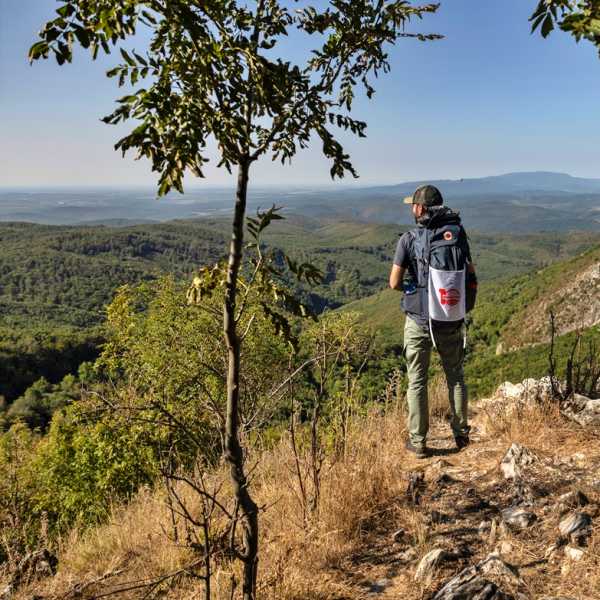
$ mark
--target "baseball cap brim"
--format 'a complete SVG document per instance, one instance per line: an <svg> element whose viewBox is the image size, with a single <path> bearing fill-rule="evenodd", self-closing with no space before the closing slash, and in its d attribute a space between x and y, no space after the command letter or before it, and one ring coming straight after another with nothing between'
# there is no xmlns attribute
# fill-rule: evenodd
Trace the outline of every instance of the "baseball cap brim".
<svg viewBox="0 0 600 600"><path fill-rule="evenodd" d="M407 196L409 197L405 197L403 201L406 204L414 204L414 196Z"/></svg>

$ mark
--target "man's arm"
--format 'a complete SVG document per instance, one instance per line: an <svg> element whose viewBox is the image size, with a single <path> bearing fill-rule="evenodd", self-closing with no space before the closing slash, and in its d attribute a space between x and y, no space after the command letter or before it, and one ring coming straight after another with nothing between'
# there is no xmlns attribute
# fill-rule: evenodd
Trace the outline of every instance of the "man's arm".
<svg viewBox="0 0 600 600"><path fill-rule="evenodd" d="M402 289L402 283L406 268L395 264L393 264L390 274L389 280L389 284L390 288L398 290Z"/></svg>
<svg viewBox="0 0 600 600"><path fill-rule="evenodd" d="M389 285L391 289L401 290L404 276L409 263L409 243L410 239L409 234L405 233L401 237L398 242L395 253L392 267L389 278Z"/></svg>

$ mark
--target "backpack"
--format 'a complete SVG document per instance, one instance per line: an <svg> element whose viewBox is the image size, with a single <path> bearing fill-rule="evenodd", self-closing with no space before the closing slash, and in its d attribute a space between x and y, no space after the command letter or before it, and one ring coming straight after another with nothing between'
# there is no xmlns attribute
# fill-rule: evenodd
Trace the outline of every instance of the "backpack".
<svg viewBox="0 0 600 600"><path fill-rule="evenodd" d="M438 322L447 323L454 322L458 324L463 322L467 313L466 288L468 253L465 232L460 224L453 223L434 228L420 228L412 231L413 246L417 267L417 287L421 295L421 311L429 322L432 340L435 344L432 327L432 323Z"/></svg>

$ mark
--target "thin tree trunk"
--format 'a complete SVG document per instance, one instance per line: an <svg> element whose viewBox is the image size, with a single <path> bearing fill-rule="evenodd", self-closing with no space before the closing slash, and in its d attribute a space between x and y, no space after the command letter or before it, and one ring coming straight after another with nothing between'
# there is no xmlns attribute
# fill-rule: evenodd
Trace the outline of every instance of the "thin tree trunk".
<svg viewBox="0 0 600 600"><path fill-rule="evenodd" d="M255 596L258 555L258 512L256 504L249 495L244 468L244 456L239 440L238 426L239 420L240 342L235 319L238 275L242 257L244 222L250 161L246 159L239 166L236 199L228 264L223 318L224 334L228 352L227 405L225 436L225 458L229 465L234 494L241 511L243 550L242 556L244 563L243 600L254 600Z"/></svg>

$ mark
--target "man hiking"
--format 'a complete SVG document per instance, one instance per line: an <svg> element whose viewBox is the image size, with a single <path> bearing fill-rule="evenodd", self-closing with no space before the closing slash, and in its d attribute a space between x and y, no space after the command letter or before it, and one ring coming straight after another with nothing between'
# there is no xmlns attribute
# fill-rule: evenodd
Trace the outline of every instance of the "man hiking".
<svg viewBox="0 0 600 600"><path fill-rule="evenodd" d="M469 444L469 428L467 420L467 389L464 381L463 366L466 340L464 320L467 311L472 310L475 300L477 281L465 230L462 226L459 214L444 206L441 192L435 186L425 185L418 188L413 195L403 200L411 205L417 228L402 235L398 242L389 281L390 288L404 291L401 305L406 317L404 332L404 355L407 363L408 385L407 397L409 438L405 446L419 458L425 458L428 454L426 443L429 424L427 385L431 351L434 346L440 355L448 387L451 416L450 423L458 450Z"/></svg>

